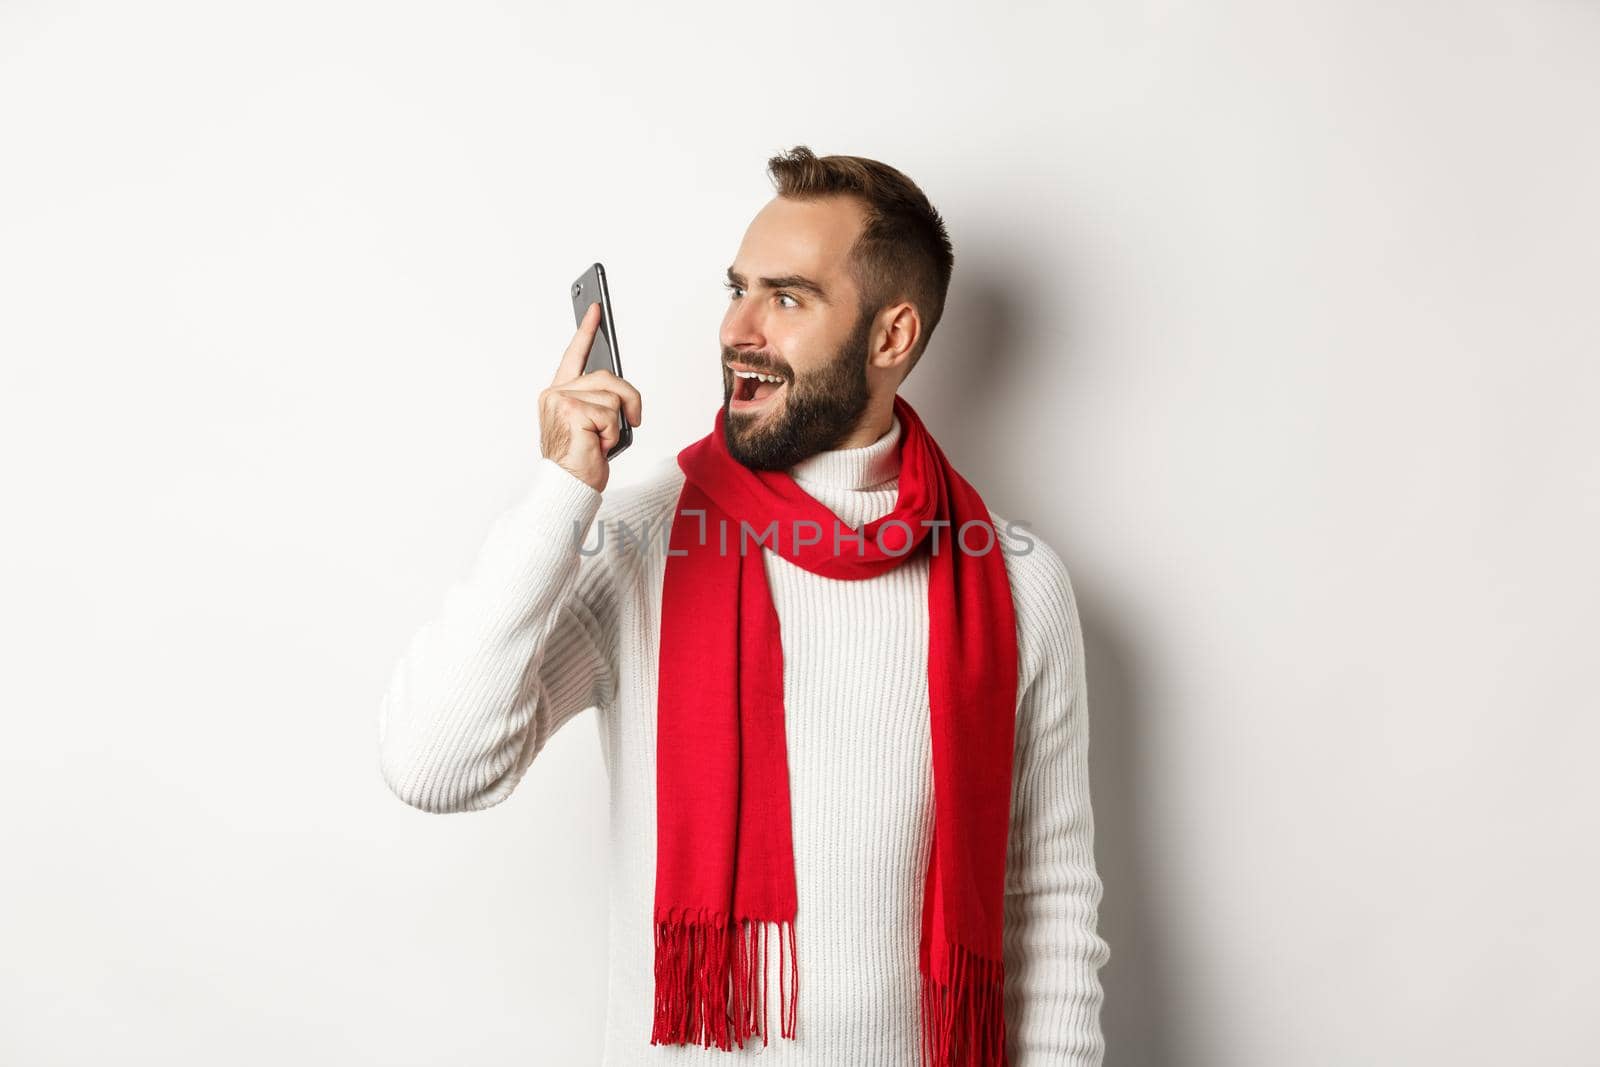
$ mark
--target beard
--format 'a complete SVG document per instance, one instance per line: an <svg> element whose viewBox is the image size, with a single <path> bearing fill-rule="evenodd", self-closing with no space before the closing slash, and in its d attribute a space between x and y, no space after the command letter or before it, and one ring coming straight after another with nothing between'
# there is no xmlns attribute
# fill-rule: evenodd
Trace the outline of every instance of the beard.
<svg viewBox="0 0 1600 1067"><path fill-rule="evenodd" d="M873 315L862 314L848 337L825 366L799 377L769 363L738 359L767 373L782 374L786 380L782 409L752 413L733 413L729 407L737 379L724 367L724 437L729 453L747 467L759 470L785 470L816 453L834 448L852 432L868 404L869 396L866 373L866 351ZM736 353L725 349L724 360L736 359Z"/></svg>

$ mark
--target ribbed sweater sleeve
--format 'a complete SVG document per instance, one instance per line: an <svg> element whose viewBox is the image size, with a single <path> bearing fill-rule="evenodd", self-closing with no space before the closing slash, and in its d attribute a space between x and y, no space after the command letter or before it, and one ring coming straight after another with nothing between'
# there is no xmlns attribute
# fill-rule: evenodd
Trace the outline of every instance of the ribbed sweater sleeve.
<svg viewBox="0 0 1600 1067"><path fill-rule="evenodd" d="M1055 552L1039 540L1030 559L1013 569L1012 580L1034 671L1020 701L1014 761L1013 816L1005 901L1008 1029L1012 1067L1099 1067L1105 1051L1099 1016L1104 995L1097 971L1109 958L1109 945L1097 934L1097 912L1103 889L1094 860L1094 829L1087 758L1089 735L1086 674L1080 620L1067 570Z"/></svg>
<svg viewBox="0 0 1600 1067"><path fill-rule="evenodd" d="M601 506L602 494L550 459L541 457L523 495L493 522L468 572L448 588L441 609L416 632L394 669L381 705L378 724L380 773L390 790L407 804L434 814L490 808L508 797L551 736L574 715L607 699L615 684L614 642L608 630L614 617L614 590L602 555L587 555L580 549Z"/></svg>

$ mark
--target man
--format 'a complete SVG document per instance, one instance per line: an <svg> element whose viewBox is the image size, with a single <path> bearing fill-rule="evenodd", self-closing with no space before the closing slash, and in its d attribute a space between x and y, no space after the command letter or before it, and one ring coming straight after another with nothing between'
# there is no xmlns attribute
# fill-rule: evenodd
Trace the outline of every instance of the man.
<svg viewBox="0 0 1600 1067"><path fill-rule="evenodd" d="M583 709L597 709L612 802L610 980L604 1065L726 1063L741 1056L814 1067L932 1064L1088 1067L1103 1060L1098 971L1110 954L1095 928L1102 887L1094 864L1085 673L1079 619L1065 567L1050 547L985 509L896 390L922 355L941 315L954 259L943 221L901 171L858 156L817 157L802 145L767 162L778 192L751 223L728 274L729 303L719 335L724 398L711 432L635 487L604 493L622 418L642 424L641 395L606 371L581 372L600 318L593 304L540 399L541 462L526 495L495 523L473 567L398 664L383 706L379 748L385 782L406 803L431 812L479 811L505 800L555 731ZM769 1034L768 990L778 991L781 1032Z"/></svg>

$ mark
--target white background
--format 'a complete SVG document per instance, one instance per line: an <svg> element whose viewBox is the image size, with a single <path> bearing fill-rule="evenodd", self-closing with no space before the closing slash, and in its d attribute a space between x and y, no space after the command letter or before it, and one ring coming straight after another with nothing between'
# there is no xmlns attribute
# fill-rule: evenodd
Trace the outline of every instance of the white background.
<svg viewBox="0 0 1600 1067"><path fill-rule="evenodd" d="M793 144L884 159L911 174L947 218L958 259L945 320L905 393L995 509L1028 522L1068 560L1086 628L1111 1067L1589 1064L1596 1062L1596 617L1599 542L1600 8L1585 2L906 4L5 4L0 8L0 442L5 510L0 851L0 1060L8 1064L586 1064L597 1059L604 1000L605 787L592 716L561 732L508 804L475 816L425 816L388 795L376 769L376 707L394 660L533 470L536 398L574 330L565 286L596 258L611 271L624 369L645 395L646 420L617 484L707 431L717 403L722 273L770 189L764 159Z"/></svg>

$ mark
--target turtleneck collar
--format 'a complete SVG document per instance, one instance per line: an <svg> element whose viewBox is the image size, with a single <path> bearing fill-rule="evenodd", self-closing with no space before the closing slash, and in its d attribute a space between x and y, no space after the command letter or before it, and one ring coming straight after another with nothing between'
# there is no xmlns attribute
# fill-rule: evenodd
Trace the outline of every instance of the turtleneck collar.
<svg viewBox="0 0 1600 1067"><path fill-rule="evenodd" d="M891 427L873 443L859 447L824 451L813 455L792 466L788 472L801 486L849 490L863 490L879 487L897 478L899 470L898 442L902 428L897 415L891 414Z"/></svg>

